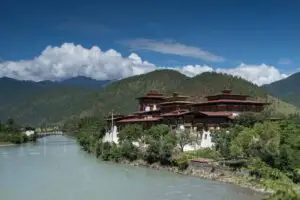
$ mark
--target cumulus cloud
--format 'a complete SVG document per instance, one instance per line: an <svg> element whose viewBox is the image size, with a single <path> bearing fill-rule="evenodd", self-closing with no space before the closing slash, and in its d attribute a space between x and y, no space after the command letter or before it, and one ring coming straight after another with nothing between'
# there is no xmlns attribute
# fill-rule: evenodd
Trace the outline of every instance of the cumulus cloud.
<svg viewBox="0 0 300 200"><path fill-rule="evenodd" d="M293 63L293 61L291 59L287 58L281 58L278 62L278 64L284 65L288 65Z"/></svg>
<svg viewBox="0 0 300 200"><path fill-rule="evenodd" d="M140 74L155 70L157 66L141 59L138 55L133 53L129 57L124 57L119 53L112 49L107 51L103 51L99 48L95 46L89 49L84 48L80 45L75 45L71 43L66 43L59 47L55 47L49 46L37 57L32 60L23 60L16 62L8 61L0 64L0 75L1 77L5 76L17 79L38 81L43 80L58 80L71 77L81 76L85 76L100 80L113 79L117 79Z"/></svg>
<svg viewBox="0 0 300 200"><path fill-rule="evenodd" d="M124 41L120 42L130 47L131 49L136 50L144 50L157 52L165 54L170 54L183 56L187 57L191 57L204 60L207 61L217 62L221 62L225 60L223 57L215 55L214 54L209 52L193 46L189 46L169 40L160 41L156 40L147 39L143 38L141 38L137 39Z"/></svg>
<svg viewBox="0 0 300 200"><path fill-rule="evenodd" d="M273 66L268 65L264 64L256 65L248 65L243 63L238 66L239 67L224 69L220 68L216 69L216 72L220 72L229 74L240 77L256 84L259 85L267 84L287 77L288 75L280 73L278 69Z"/></svg>
<svg viewBox="0 0 300 200"><path fill-rule="evenodd" d="M273 66L264 64L258 65L254 65L240 64L239 66L231 68L216 68L206 65L190 65L171 67L165 67L159 66L144 60L135 53L130 54L128 57L124 57L118 52L112 49L103 52L99 47L85 48L80 45L75 45L71 43L66 43L59 47L48 46L40 55L31 60L9 61L0 62L0 77L8 77L23 80L31 80L35 81L48 80L59 80L79 76L84 76L93 78L99 80L106 80L119 79L131 76L146 73L158 69L171 69L176 70L190 77L206 72L218 72L225 73L241 77L259 85L270 83L286 77L288 75L280 73L280 71Z"/></svg>

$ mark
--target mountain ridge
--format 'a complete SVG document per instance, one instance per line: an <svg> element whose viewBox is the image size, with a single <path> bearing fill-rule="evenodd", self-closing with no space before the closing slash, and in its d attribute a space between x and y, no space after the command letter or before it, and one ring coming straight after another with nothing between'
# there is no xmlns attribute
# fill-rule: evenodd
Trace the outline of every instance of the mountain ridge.
<svg viewBox="0 0 300 200"><path fill-rule="evenodd" d="M263 85L262 87L267 91L273 95L294 105L299 107L300 105L300 72L297 72L286 78L272 83L271 84Z"/></svg>
<svg viewBox="0 0 300 200"><path fill-rule="evenodd" d="M204 96L217 93L226 88L233 89L233 92L239 94L246 94L262 98L266 98L267 94L263 88L240 78L225 74L220 74L213 72L204 73L192 78L186 76L179 72L174 70L163 69L150 72L145 74L129 77L118 81L114 81L105 86L100 88L78 87L63 87L55 85L54 87L42 86L31 88L31 82L25 84L14 82L13 86L3 85L0 78L0 89L11 88L4 91L4 95L0 96L0 119L5 120L10 117L23 124L37 126L46 121L49 123L57 123L65 120L71 117L77 117L89 115L106 116L112 109L116 112L126 114L137 110L138 106L136 99L137 96L142 96L150 90L155 89L166 94L170 94L174 92L178 92L197 100L203 100ZM296 108L277 99L274 100L276 106L272 109L279 111L281 106L285 104L283 112L293 112Z"/></svg>

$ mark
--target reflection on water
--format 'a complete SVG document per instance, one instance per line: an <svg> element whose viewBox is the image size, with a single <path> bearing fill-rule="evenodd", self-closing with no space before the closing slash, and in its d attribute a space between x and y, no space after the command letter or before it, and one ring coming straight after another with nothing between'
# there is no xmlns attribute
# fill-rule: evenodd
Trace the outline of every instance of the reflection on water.
<svg viewBox="0 0 300 200"><path fill-rule="evenodd" d="M13 146L0 148L0 191L1 199L10 200L28 199L33 200L78 200L87 199L120 200L194 200L198 199L221 200L254 200L263 198L260 195L246 189L231 185L190 177L148 169L110 164L99 161L95 157L88 155L80 150L75 141L75 140L61 136L51 136L40 139L37 144L27 144L20 146Z"/></svg>

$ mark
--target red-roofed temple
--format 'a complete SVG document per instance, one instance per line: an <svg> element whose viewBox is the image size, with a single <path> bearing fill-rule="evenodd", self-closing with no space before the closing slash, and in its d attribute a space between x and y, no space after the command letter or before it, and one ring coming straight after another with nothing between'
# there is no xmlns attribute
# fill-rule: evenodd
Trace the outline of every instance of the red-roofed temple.
<svg viewBox="0 0 300 200"><path fill-rule="evenodd" d="M126 116L111 116L107 118L108 126L113 124L114 128L110 130L122 129L125 125L132 124L140 124L147 128L159 124L165 124L174 129L178 128L182 130L187 129L198 132L202 135L202 140L209 140L210 134L205 132L209 130L209 129L218 128L229 125L236 116L243 112L261 112L268 103L251 100L248 100L249 96L245 95L232 94L231 90L223 90L222 93L205 97L208 100L204 102L198 102L188 101L189 96L183 96L175 93L171 96L165 96L157 91L150 91L144 96L136 98L139 102L139 107L138 111ZM201 141L202 147L211 147L211 141L206 144Z"/></svg>

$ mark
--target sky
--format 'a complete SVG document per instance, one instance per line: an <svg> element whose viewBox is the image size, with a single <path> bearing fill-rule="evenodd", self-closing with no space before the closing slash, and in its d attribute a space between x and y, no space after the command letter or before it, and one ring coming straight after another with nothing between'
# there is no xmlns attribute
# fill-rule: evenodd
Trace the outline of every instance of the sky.
<svg viewBox="0 0 300 200"><path fill-rule="evenodd" d="M291 74L299 71L300 23L300 2L288 0L284 1L268 0L260 1L212 0L208 1L200 0L164 0L139 1L135 0L119 1L114 0L106 1L82 1L54 0L50 1L36 0L27 1L19 0L1 0L0 25L0 77L8 77L17 79L38 81L45 80L59 80L79 76L85 76L100 80L108 80L125 78L131 76L145 73L158 69L174 69L190 77L209 71L221 72L239 76L259 85L266 84L285 78Z"/></svg>

